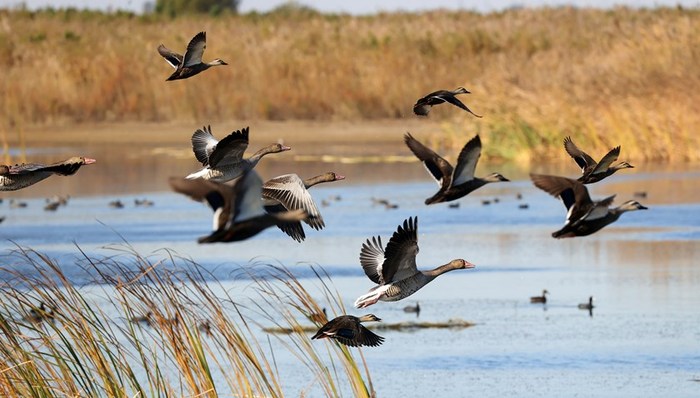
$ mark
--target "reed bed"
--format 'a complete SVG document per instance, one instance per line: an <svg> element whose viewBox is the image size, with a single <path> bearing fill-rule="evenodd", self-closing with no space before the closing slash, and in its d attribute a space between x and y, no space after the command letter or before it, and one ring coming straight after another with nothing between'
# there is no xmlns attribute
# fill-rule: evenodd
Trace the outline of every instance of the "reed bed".
<svg viewBox="0 0 700 398"><path fill-rule="evenodd" d="M239 275L250 283L242 290L223 285L200 266L167 250L150 257L141 256L128 246L117 247L115 255L96 257L81 252L76 261L94 282L78 286L71 282L51 257L19 246L4 257L5 264L0 270L6 281L0 287L0 394L4 397L61 397L72 396L137 397L195 397L372 396L371 379L367 367L358 363L355 357L361 350L349 350L332 342L311 342L308 334L301 331L301 325L311 323L305 316L320 311L320 305L290 271L279 265L253 264ZM275 357L274 346L289 350L298 363L297 370L305 372L305 385L291 386L282 379ZM317 268L316 288L330 314L345 312L327 274ZM298 331L288 335L270 337L262 331L263 324L282 326Z"/></svg>
<svg viewBox="0 0 700 398"><path fill-rule="evenodd" d="M467 12L392 13L368 16L326 15L288 6L272 13L176 18L68 11L0 11L0 66L5 77L0 82L0 117L7 122L4 128L12 133L27 125L113 121L185 121L199 124L227 120L298 120L351 121L411 117L414 100L436 89L464 86L473 93L461 97L483 120L447 107L436 107L429 117L445 122L437 140L455 150L463 145L465 132L484 135L486 157L531 161L548 157L566 134L574 136L578 144L592 152L603 152L621 143L626 160L699 161L700 90L700 11L678 8L600 10L568 8L521 9L483 15ZM205 61L219 57L230 63L183 82L164 82L171 69L155 50L159 43L181 52L191 37L201 29L209 32Z"/></svg>

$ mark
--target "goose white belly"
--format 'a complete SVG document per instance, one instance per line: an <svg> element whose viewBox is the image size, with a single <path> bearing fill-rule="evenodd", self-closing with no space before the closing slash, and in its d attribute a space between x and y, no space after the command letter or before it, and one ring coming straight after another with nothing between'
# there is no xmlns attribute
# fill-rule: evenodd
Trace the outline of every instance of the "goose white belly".
<svg viewBox="0 0 700 398"><path fill-rule="evenodd" d="M379 301L391 302L400 300L410 296L422 288L434 278L428 277L420 271L410 277L393 283L378 286L374 288L368 293L358 298L354 304L357 308L363 308L373 304Z"/></svg>
<svg viewBox="0 0 700 398"><path fill-rule="evenodd" d="M214 169L206 167L194 173L189 174L186 178L191 179L202 178L208 180L223 183L235 179L242 175L244 168L237 164L235 165L225 166Z"/></svg>

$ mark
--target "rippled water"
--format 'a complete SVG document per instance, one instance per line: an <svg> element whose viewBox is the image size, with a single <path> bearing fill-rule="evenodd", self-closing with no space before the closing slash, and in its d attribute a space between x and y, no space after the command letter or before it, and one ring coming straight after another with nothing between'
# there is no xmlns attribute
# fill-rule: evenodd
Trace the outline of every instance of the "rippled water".
<svg viewBox="0 0 700 398"><path fill-rule="evenodd" d="M305 164L303 174L314 175L332 168L349 176L347 181L312 188L317 200L341 197L321 209L328 227L321 232L310 230L306 241L300 245L272 228L246 242L198 246L196 237L209 233L212 213L205 206L165 190L165 176L184 174L192 164L174 161L134 183L110 187L110 181L82 169L86 179L70 178L44 181L33 198L29 189L13 196L28 201L28 208L10 210L6 199L0 211L7 218L0 226L1 245L11 249L14 243L51 254L78 284L90 281L74 263L75 245L98 255L110 254L102 247L124 239L145 255L167 247L212 269L218 278L227 279L252 259L281 262L302 277L311 276L308 263L321 265L330 273L348 308L372 286L357 262L361 243L373 234L388 238L399 223L409 216L419 216L419 268L427 269L461 256L477 265L476 269L444 275L402 303L380 303L368 309L390 323L414 319L402 311L404 305L421 302L420 320L433 321L461 318L478 324L465 330L424 330L410 333L385 331L385 345L364 351L378 396L465 396L696 397L700 395L700 265L700 171L636 169L589 187L594 198L618 192L618 204L632 197L634 192L647 191L647 198L639 200L651 209L623 215L618 222L586 238L555 240L549 235L562 224L565 209L559 202L533 187L523 172L508 166L478 167L485 172L498 170L515 181L486 187L460 200L459 210L444 205L426 206L422 202L437 188L417 163L377 165ZM56 212L43 212L44 195L67 183L71 192L77 192L67 205ZM292 391L309 382L294 370L294 359L282 353L276 355L282 378ZM289 163L272 162L260 169L268 177L288 172ZM551 292L547 306L529 304L528 298L546 288ZM387 198L400 206L390 211L372 203L372 197ZM593 315L576 307L592 295L596 300ZM147 197L156 203L150 208L133 207L133 199ZM127 207L112 210L106 204L119 197ZM500 202L482 206L481 201L498 197ZM529 203L529 209L518 209L520 203Z"/></svg>

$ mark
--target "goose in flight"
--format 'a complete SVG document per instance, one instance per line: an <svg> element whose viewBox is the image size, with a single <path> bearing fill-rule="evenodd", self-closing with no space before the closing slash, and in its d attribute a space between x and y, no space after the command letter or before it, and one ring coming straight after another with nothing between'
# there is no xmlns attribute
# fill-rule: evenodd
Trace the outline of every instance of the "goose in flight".
<svg viewBox="0 0 700 398"><path fill-rule="evenodd" d="M337 317L323 325L311 339L316 339L331 338L342 344L352 347L368 346L372 347L381 345L384 340L384 338L375 334L361 324L362 322L381 321L381 319L372 314L368 314L358 318L351 315L342 315Z"/></svg>
<svg viewBox="0 0 700 398"><path fill-rule="evenodd" d="M376 284L368 293L357 298L354 304L357 308L364 308L374 304L379 301L398 301L411 295L442 274L453 270L474 268L476 266L462 259L455 259L430 271L418 271L416 264L416 256L418 252L417 231L417 217L405 219L402 226L400 224L384 249L380 237L374 237L366 241L361 248L360 257L360 262L367 277Z"/></svg>
<svg viewBox="0 0 700 398"><path fill-rule="evenodd" d="M568 238L578 236L586 236L594 233L617 220L622 214L628 211L648 209L635 200L630 200L615 208L610 208L616 195L613 195L598 201L592 201L586 188L580 181L558 176L530 174L534 185L553 196L560 198L567 209L567 214L565 226L551 234L555 238Z"/></svg>
<svg viewBox="0 0 700 398"><path fill-rule="evenodd" d="M276 143L262 148L245 160L243 156L249 142L249 131L248 127L233 132L219 141L214 138L209 125L195 131L191 139L193 151L196 158L204 167L196 172L190 174L185 178L192 179L201 178L218 182L225 182L237 178L247 169L255 167L262 157L268 154L287 151L292 148Z"/></svg>
<svg viewBox="0 0 700 398"><path fill-rule="evenodd" d="M474 177L475 168L481 153L481 142L478 134L464 146L459 155L455 168L446 160L414 138L410 133L406 133L404 137L405 143L418 159L422 161L427 170L434 178L440 187L437 193L424 201L427 205L455 200L464 196L488 183L506 181L510 181L498 173L493 173L483 178Z"/></svg>
<svg viewBox="0 0 700 398"><path fill-rule="evenodd" d="M458 107L466 111L479 118L483 117L473 112L455 96L459 94L467 94L471 93L463 87L459 87L453 91L445 90L439 90L431 93L417 100L417 101L413 108L414 114L421 116L427 116L432 107L446 102Z"/></svg>
<svg viewBox="0 0 700 398"><path fill-rule="evenodd" d="M199 201L206 201L214 211L213 224L213 230L210 235L199 238L198 243L229 242L245 240L256 235L268 227L286 223L292 223L305 220L308 216L302 209L272 214L265 212L262 200L262 181L256 172L251 169L246 169L242 176L237 179L232 186L199 178L195 179L190 179L171 177L170 184L175 191L189 196L193 199Z"/></svg>
<svg viewBox="0 0 700 398"><path fill-rule="evenodd" d="M218 57L209 63L202 62L203 53L206 47L206 32L200 32L192 38L187 47L184 57L183 56L168 49L162 44L159 45L158 52L175 70L165 81L169 81L189 78L213 66L229 65Z"/></svg>
<svg viewBox="0 0 700 398"><path fill-rule="evenodd" d="M0 191L12 191L22 189L37 183L53 175L69 176L74 174L79 170L81 166L96 163L95 159L83 157L72 157L66 160L47 165L38 163L29 163L14 165L15 166L0 165Z"/></svg>
<svg viewBox="0 0 700 398"><path fill-rule="evenodd" d="M597 182L613 174L618 170L635 167L624 161L614 165L611 164L618 159L621 147L619 146L612 149L597 163L592 157L578 148L574 143L571 138L567 136L564 140L564 146L566 151L582 169L582 176L577 179L584 184L588 184Z"/></svg>
<svg viewBox="0 0 700 398"><path fill-rule="evenodd" d="M309 215L305 222L314 229L319 230L324 228L325 224L318 208L308 190L312 186L322 183L337 181L345 179L345 177L334 172L328 172L317 176L303 180L296 174L288 174L276 177L267 181L263 184L262 195L265 210L269 213L277 214L281 212L302 209ZM291 223L279 224L280 229L295 240L301 243L306 237L301 223Z"/></svg>

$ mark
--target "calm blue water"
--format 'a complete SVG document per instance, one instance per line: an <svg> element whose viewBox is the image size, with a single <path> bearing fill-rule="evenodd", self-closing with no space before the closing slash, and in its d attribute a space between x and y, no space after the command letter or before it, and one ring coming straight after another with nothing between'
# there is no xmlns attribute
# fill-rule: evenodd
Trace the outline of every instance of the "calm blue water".
<svg viewBox="0 0 700 398"><path fill-rule="evenodd" d="M594 198L618 192L617 204L631 198L634 191L647 190L648 198L639 200L651 209L625 214L618 222L589 237L555 241L549 235L563 224L565 207L524 179L486 187L459 201L459 210L445 205L425 206L422 201L437 189L428 177L389 184L374 184L348 181L312 188L317 201L340 195L341 200L321 208L327 227L322 231L307 230L307 240L300 245L273 228L246 242L198 246L195 239L211 231L211 211L203 205L171 192L150 192L118 196L127 206L116 210L106 206L117 195L76 197L56 212L43 212L44 198L27 198L28 208L10 210L7 201L0 205L0 215L7 217L0 227L0 240L6 254L16 244L52 255L76 283L86 284L92 280L76 263L76 245L96 257L114 254L107 246L122 245L122 238L143 255L163 256L159 249L169 248L206 266L219 279L230 279L251 261L283 263L301 277L313 277L309 264L322 265L330 274L347 307L372 286L359 267L358 254L363 240L379 234L385 241L406 217L419 216L419 268L427 269L460 257L478 265L475 269L446 274L401 303L380 303L368 309L390 323L415 319L401 310L406 305L421 302L420 320L444 321L454 317L478 323L465 330L426 330L414 332L382 332L387 341L380 348L363 350L379 396L504 397L566 396L589 397L700 397L700 348L700 187L700 172L643 172L618 176L589 188ZM276 356L282 377L293 392L307 383L291 356ZM546 288L551 292L547 306L529 304L529 298ZM372 204L371 197L387 198L400 206L391 211ZM592 316L576 307L594 295L596 307ZM154 208L134 208L133 199L147 197L155 202ZM9 257L3 256L7 265L22 268ZM496 198L500 202L482 206L482 200ZM521 203L529 203L529 209L518 209Z"/></svg>

